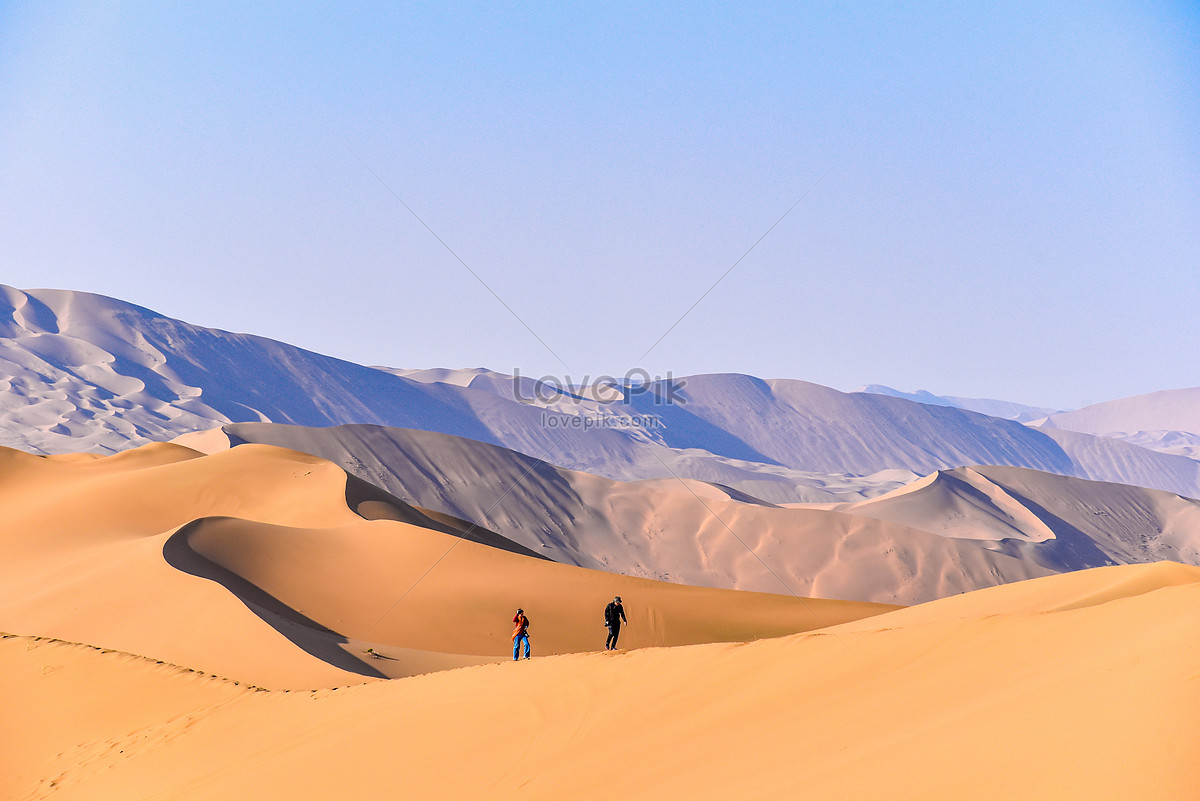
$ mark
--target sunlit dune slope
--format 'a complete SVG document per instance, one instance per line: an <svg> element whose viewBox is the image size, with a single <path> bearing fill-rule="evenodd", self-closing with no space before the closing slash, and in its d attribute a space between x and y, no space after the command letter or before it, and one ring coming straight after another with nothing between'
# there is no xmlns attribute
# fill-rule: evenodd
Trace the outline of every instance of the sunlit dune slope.
<svg viewBox="0 0 1200 801"><path fill-rule="evenodd" d="M645 581L555 564L498 535L443 515L429 515L348 476L331 462L270 446L245 446L207 456L177 445L154 445L112 456L37 457L10 450L0 451L0 501L7 512L0 528L0 629L98 644L272 687L311 687L421 672L502 658L508 649L513 609L523 604L532 619L536 653L600 649L604 640L600 610L613 594L626 595L632 620L622 644L629 647L747 639L801 631L884 611L890 607L709 590Z"/></svg>
<svg viewBox="0 0 1200 801"><path fill-rule="evenodd" d="M0 639L0 686L20 697L6 707L7 723L29 736L1 757L0 788L8 796L65 799L300 799L374 797L558 799L767 798L1172 799L1196 798L1195 757L1200 751L1200 611L1200 570L1166 564L1101 569L1013 585L935 602L941 614L925 619L915 607L845 627L751 643L574 655L486 666L318 692L258 692L130 657L20 638ZM51 726L45 719L69 703L74 714ZM116 703L122 695L142 698L138 705Z"/></svg>
<svg viewBox="0 0 1200 801"><path fill-rule="evenodd" d="M81 456L38 457L0 448L0 502L6 512L0 526L0 628L91 642L270 685L310 685L349 680L357 674L352 663L337 668L305 652L234 595L215 581L187 574L167 563L163 551L173 529L205 515L230 515L279 524L344 525L361 519L347 507L345 473L320 459L269 447L205 456L179 446L159 444L107 457Z"/></svg>
<svg viewBox="0 0 1200 801"><path fill-rule="evenodd" d="M890 612L882 625L916 625L1009 614L1034 614L1071 611L1147 594L1167 588L1200 585L1200 568L1171 562L1160 562L1147 565L1102 567L989 588ZM837 631L878 629L875 621L856 621L837 627ZM1195 634L1200 635L1200 608L1190 610L1197 626Z"/></svg>

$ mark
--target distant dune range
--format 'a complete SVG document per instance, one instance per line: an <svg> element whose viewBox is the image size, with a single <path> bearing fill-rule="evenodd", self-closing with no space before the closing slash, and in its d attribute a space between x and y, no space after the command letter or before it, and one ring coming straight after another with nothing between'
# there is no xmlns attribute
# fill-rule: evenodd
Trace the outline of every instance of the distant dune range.
<svg viewBox="0 0 1200 801"><path fill-rule="evenodd" d="M550 562L487 530L472 529L464 540L461 521L421 511L353 479L332 463L302 453L252 444L207 456L175 444L154 444L108 457L84 455L40 457L0 448L0 503L6 511L0 529L0 630L49 636L121 650L271 687L309 687L415 673L501 659L510 648L511 617L517 605L528 609L538 655L600 649L603 643L602 608L617 593L630 598L630 624L622 643L634 647L755 639L802 631L885 611L895 607L689 587L588 570Z"/></svg>
<svg viewBox="0 0 1200 801"><path fill-rule="evenodd" d="M927 391L903 392L886 386L874 384L861 387L858 392L892 396L932 405L957 407L997 417L1024 422L1035 421L1057 412L1057 410L1043 407L1034 407L1022 404L999 400L936 395Z"/></svg>
<svg viewBox="0 0 1200 801"><path fill-rule="evenodd" d="M430 430L499 445L571 469L623 480L681 477L721 484L773 503L852 501L882 494L931 471L975 464L1009 465L1200 496L1200 462L1187 457L1189 432L1174 432L1180 453L1163 453L1118 440L1051 428L1040 429L958 408L869 393L844 393L805 382L729 375L687 376L672 405L660 402L672 392L660 381L625 402L603 402L604 393L590 390L539 401L533 382L484 371L414 371L375 369L324 356L264 338L194 326L121 301L90 294L56 290L24 291L3 287L0 296L0 443L34 452L110 452L232 422L272 422L311 426L370 424ZM1064 430L1074 418L1055 414L1050 422Z"/></svg>
<svg viewBox="0 0 1200 801"><path fill-rule="evenodd" d="M29 637L0 638L0 666L7 728L20 732L0 754L0 797L99 801L151 797L198 801L249 797L265 801L362 797L574 799L885 798L900 801L954 798L999 801L1018 798L1175 800L1195 797L1195 756L1200 750L1195 714L1200 705L1200 569L1166 563L1092 570L989 589L814 632L758 642L561 656L311 692L264 692L133 655Z"/></svg>
<svg viewBox="0 0 1200 801"><path fill-rule="evenodd" d="M1096 404L1074 411L1053 413L1038 424L1044 429L1060 429L1122 440L1128 443L1165 453L1195 458L1200 457L1200 387L1155 392L1146 395Z"/></svg>

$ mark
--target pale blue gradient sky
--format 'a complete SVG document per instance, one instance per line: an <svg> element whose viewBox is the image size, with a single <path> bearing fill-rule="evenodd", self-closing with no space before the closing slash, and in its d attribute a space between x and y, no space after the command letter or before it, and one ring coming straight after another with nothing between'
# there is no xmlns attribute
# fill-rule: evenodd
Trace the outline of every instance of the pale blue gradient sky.
<svg viewBox="0 0 1200 801"><path fill-rule="evenodd" d="M735 371L805 379L848 390L867 382L1065 407L1200 382L1200 14L1191 3L962 4L682 4L673 10L631 5L564 6L323 5L255 12L238 3L0 3L0 283L78 289L119 297L198 324L260 334L359 362L409 367L475 366L540 375ZM560 365L372 176L372 170L410 205L567 364ZM807 189L797 208L646 357L640 356Z"/></svg>

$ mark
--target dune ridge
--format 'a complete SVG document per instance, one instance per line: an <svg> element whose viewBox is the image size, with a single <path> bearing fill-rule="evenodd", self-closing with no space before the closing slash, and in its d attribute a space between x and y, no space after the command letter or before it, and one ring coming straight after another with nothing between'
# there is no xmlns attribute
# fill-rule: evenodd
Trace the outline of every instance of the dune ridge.
<svg viewBox="0 0 1200 801"><path fill-rule="evenodd" d="M884 385L872 384L859 388L857 392L898 397L929 405L950 406L961 408L995 417L1026 423L1042 419L1059 411L1051 408L1033 406L1001 400L938 395L922 390L915 392L904 392Z"/></svg>
<svg viewBox="0 0 1200 801"><path fill-rule="evenodd" d="M1140 431L1166 429L1200 434L1200 387L1159 391L1090 405L1080 409L1051 413L1041 425L1103 436L1124 436Z"/></svg>

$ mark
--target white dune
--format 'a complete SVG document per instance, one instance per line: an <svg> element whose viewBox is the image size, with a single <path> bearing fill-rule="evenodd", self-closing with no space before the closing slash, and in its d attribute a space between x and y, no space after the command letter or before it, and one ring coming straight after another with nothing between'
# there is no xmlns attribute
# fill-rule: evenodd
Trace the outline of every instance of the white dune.
<svg viewBox="0 0 1200 801"><path fill-rule="evenodd" d="M1038 424L1044 429L1061 429L1119 440L1143 448L1193 459L1200 458L1200 387L1162 391L1092 405L1075 411L1052 414Z"/></svg>
<svg viewBox="0 0 1200 801"><path fill-rule="evenodd" d="M199 327L109 297L57 290L22 290L0 287L0 291L0 444L40 453L112 452L233 422L262 421L313 426L364 423L431 430L502 446L570 468L620 480L679 477L724 485L772 503L826 503L859 500L896 488L901 482L880 478L887 470L921 474L968 464L1013 465L1200 496L1200 462L1093 435L1037 429L966 410L865 393L844 393L804 381L760 379L736 374L692 376L630 389L628 402L607 402L617 389L576 388L539 396L535 381L485 370L395 370L368 368L263 338Z"/></svg>

